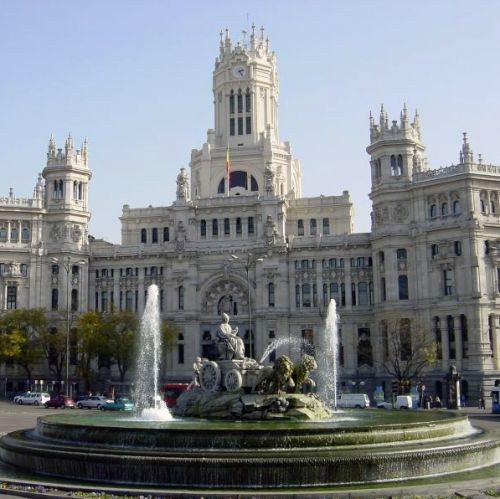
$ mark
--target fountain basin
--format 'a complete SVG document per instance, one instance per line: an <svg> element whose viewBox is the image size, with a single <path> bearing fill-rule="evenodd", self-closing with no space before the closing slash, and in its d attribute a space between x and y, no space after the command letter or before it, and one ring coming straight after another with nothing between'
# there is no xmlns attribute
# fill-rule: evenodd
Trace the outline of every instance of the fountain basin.
<svg viewBox="0 0 500 499"><path fill-rule="evenodd" d="M444 412L426 413L360 410L337 413L338 420L317 422L261 421L256 422L185 420L163 422L139 422L109 414L47 416L39 418L36 429L11 433L0 440L0 457L7 463L41 474L100 482L196 488L213 487L223 489L312 487L362 483L428 476L468 470L500 462L500 439L474 430L466 417Z"/></svg>

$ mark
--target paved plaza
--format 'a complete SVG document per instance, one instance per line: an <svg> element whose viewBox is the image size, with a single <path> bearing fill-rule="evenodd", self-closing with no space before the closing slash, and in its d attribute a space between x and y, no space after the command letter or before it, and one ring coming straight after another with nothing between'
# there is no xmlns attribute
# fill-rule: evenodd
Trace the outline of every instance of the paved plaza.
<svg viewBox="0 0 500 499"><path fill-rule="evenodd" d="M236 494L228 492L212 493L200 493L199 497L320 497L413 497L465 497L470 498L491 497L493 493L500 494L500 471L497 477L482 478L465 481L451 481L438 484L431 484L410 486L392 485L382 489L377 489L341 491L333 491L326 493L322 491L294 492L274 492L270 494L259 494L255 492L240 492ZM28 406L20 406L8 401L0 401L0 435L20 429L35 427L37 416L61 413L60 409L50 409ZM460 412L468 414L473 424L486 430L500 432L500 415L495 415L473 408L465 408ZM68 497L67 493L56 494L52 493L46 495L29 491L24 493L20 490L14 492L0 486L0 496L5 497ZM196 497L192 492L182 491L170 491L154 489L149 489L144 493L153 497ZM112 493L126 495L132 494L129 490L123 487L102 486L94 489L90 487L81 487L81 489L89 491L89 498L92 490L108 494ZM0 484L10 481L14 481L0 463ZM49 484L54 482L49 478L42 478L36 483ZM28 484L29 480L22 478L20 482ZM76 491L80 487L73 487ZM91 497L100 497L98 494ZM79 492L81 498L83 492ZM137 492L137 496L142 495Z"/></svg>

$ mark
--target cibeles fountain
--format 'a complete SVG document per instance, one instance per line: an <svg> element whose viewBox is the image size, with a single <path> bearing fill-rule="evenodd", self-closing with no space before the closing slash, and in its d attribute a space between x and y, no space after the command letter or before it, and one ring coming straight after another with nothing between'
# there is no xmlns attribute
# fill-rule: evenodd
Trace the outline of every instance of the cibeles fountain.
<svg viewBox="0 0 500 499"><path fill-rule="evenodd" d="M390 411L370 410L334 411L335 389L335 306L331 303L323 345L317 350L328 353L322 359L318 352L317 388L313 381L316 360L304 355L292 360L292 347L277 358L273 366L245 357L241 339L224 316L218 333L218 360L196 359L194 387L182 396L175 416L172 420L165 408L158 406L157 380L153 379L158 368L159 324L150 314L157 314L157 289L150 288L142 327L144 338L140 350L147 358L140 361L151 366L137 369L144 390L151 392L139 403L141 413L136 416L94 413L74 413L39 417L36 428L9 433L1 438L0 455L3 461L32 473L93 482L201 490L288 489L370 483L447 474L487 466L500 461L500 438L473 429L466 416L442 411ZM325 380L331 382L329 387L319 386ZM281 342L281 351L287 348L287 342Z"/></svg>

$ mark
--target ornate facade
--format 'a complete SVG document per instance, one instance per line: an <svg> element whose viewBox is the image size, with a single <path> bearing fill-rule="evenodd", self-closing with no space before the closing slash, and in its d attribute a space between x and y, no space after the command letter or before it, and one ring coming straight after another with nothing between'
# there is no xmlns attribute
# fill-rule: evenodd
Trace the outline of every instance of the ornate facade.
<svg viewBox="0 0 500 499"><path fill-rule="evenodd" d="M44 306L55 316L69 306L74 314L89 309L143 311L148 284L158 284L163 318L175 321L181 332L165 363L165 379L189 380L195 357L213 355L212 344L221 313L227 312L245 342L247 354L259 357L273 339L303 339L313 344L324 326L326 306L333 297L340 313L342 381L345 385L363 384L370 394L376 384L391 382L384 372L384 332L391 321L404 319L432 330L439 347L439 363L423 378L430 391L439 392L450 365L455 364L463 376L463 389L473 400L500 378L499 332L500 290L500 204L500 168L475 159L465 134L458 164L437 171L427 168L418 114L411 121L404 107L399 120L390 122L383 108L378 121L370 117L370 143L367 148L371 167L372 232L353 233L353 207L349 193L309 198L301 196L301 167L288 142L281 142L278 135L278 80L275 55L263 33L252 32L248 44L233 44L227 32L222 33L213 75L214 125L201 148L192 151L189 171L182 167L177 178L176 200L169 206L140 208L122 207L122 244L113 244L87 236L89 218L87 144L75 151L70 137L62 151L50 140L47 165L38 181L32 199L0 198L1 309ZM16 379L15 367L1 367L6 378ZM103 380L113 380L114 372L101 372Z"/></svg>

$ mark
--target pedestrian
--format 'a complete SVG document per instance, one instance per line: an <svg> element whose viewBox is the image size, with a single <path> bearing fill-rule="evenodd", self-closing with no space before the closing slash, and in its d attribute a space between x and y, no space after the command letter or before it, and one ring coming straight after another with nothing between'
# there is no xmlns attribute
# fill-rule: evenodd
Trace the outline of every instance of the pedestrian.
<svg viewBox="0 0 500 499"><path fill-rule="evenodd" d="M479 409L484 410L485 408L485 401L483 396L481 396L479 400Z"/></svg>
<svg viewBox="0 0 500 499"><path fill-rule="evenodd" d="M435 400L435 407L439 409L443 407L442 406L440 398L438 395L436 395Z"/></svg>

